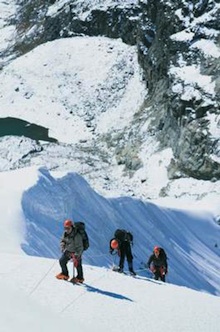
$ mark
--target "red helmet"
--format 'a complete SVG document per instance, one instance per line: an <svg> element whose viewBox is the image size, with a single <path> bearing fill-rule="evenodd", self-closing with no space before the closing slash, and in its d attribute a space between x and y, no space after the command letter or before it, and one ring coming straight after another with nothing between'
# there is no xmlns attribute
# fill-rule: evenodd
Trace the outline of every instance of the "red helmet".
<svg viewBox="0 0 220 332"><path fill-rule="evenodd" d="M159 246L155 246L153 250L155 252L159 252L160 251L160 247Z"/></svg>
<svg viewBox="0 0 220 332"><path fill-rule="evenodd" d="M115 239L112 240L110 245L112 249L118 249L118 247L119 245L117 240Z"/></svg>
<svg viewBox="0 0 220 332"><path fill-rule="evenodd" d="M64 228L67 227L72 227L73 226L73 222L70 220L68 219L64 221Z"/></svg>

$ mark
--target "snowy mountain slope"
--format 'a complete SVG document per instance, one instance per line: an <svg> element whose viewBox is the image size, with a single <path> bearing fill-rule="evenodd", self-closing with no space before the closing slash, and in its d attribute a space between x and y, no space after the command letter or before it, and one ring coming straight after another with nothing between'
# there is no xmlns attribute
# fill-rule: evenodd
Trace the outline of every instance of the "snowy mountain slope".
<svg viewBox="0 0 220 332"><path fill-rule="evenodd" d="M37 170L33 168L31 172L26 172L25 169L18 171L13 171L6 173L0 172L0 213L2 217L2 221L0 223L0 234L1 232L0 251L2 253L8 253L19 254L23 253L20 245L24 238L24 234L26 226L23 219L23 213L21 203L22 195L24 190L35 184L38 178Z"/></svg>
<svg viewBox="0 0 220 332"><path fill-rule="evenodd" d="M118 274L107 269L83 265L86 279L85 285L79 286L63 281L56 280L54 276L59 270L59 265L56 260L24 256L1 254L0 267L1 295L8 289L16 295L19 290L20 296L10 302L11 296L4 295L0 300L4 299L4 309L0 312L1 321L7 314L7 308L14 312L14 320L17 325L17 331L28 331L32 324L33 332L42 327L42 331L52 330L57 331L64 328L69 329L71 325L76 331L86 331L90 330L101 331L112 331L116 326L120 331L139 332L145 330L157 331L165 328L170 332L178 331L199 332L218 331L220 322L218 311L220 298L181 287L154 281L143 277L134 278ZM5 327L4 332L12 331L15 326L6 318L3 322ZM72 270L72 263L69 263L68 268ZM7 278L9 272L11 277ZM5 290L1 289L3 285Z"/></svg>
<svg viewBox="0 0 220 332"><path fill-rule="evenodd" d="M141 71L137 62L137 50L133 47L126 45L119 40L112 40L101 37L79 37L68 39L58 40L42 45L6 66L1 74L1 106L0 113L1 117L17 117L42 126L49 128L49 134L60 141L59 145L34 141L27 138L7 137L0 139L1 155L2 155L1 170L32 165L45 165L49 168L69 171L73 169L86 177L101 191L108 191L121 188L117 183L124 173L124 162L130 163L130 154L138 157L132 167L139 167L140 161L136 150L131 145L131 151L123 151L123 139L129 135L129 128L134 121L136 111L141 108L146 94L145 85L142 81ZM154 138L147 134L147 124L141 129L136 127L135 131L142 137L149 138L142 153L146 156L146 148L150 157L157 147ZM140 175L137 179L129 180L137 193L135 180L138 184ZM148 159L145 159L146 165L141 174L145 172L148 167ZM125 180L125 193L129 190ZM114 154L116 148L118 152L118 158ZM141 195L147 190L143 188Z"/></svg>
<svg viewBox="0 0 220 332"><path fill-rule="evenodd" d="M168 180L167 169L173 156L171 149L160 150L154 134L149 128L150 122L148 112L144 112L138 122L138 111L144 102L146 92L137 60L137 53L134 47L127 46L118 40L112 40L101 37L77 37L69 39L58 40L42 45L25 55L15 60L2 71L0 75L1 92L0 96L1 104L0 113L1 117L18 117L48 128L51 136L64 142L59 144L36 141L23 137L7 136L0 139L1 161L0 171L34 165L45 165L50 169L57 169L63 171L74 171L84 176L91 185L102 194L111 196L120 195L133 195L140 198L177 197L183 197L188 196L195 201L206 196L217 195L219 191L219 181L214 182L191 179L182 179ZM130 142L127 146L124 142Z"/></svg>
<svg viewBox="0 0 220 332"><path fill-rule="evenodd" d="M16 117L49 128L49 136L56 138L61 142L74 143L85 140L91 140L94 135L91 133L95 130L97 135L106 133L114 127L114 131L128 126L136 111L142 104L146 93L144 85L141 81L141 75L137 60L136 49L128 46L117 40L111 40L107 38L91 37L83 38L77 37L52 42L42 45L25 55L13 61L9 66L5 67L1 75L1 117Z"/></svg>
<svg viewBox="0 0 220 332"><path fill-rule="evenodd" d="M10 332L14 331L21 332L26 332L30 331L37 332L41 331L44 332L51 331L58 332L63 329L68 329L73 323L77 328L78 330L85 331L89 331L88 327L87 327L75 317L67 318L56 314L50 306L48 301L47 306L42 306L39 301L30 297L25 291L21 289L19 283L15 284L16 280L9 287L4 281L2 277L2 271L1 274L1 283L0 287L1 295L1 301L0 299L1 307L0 317L1 323L1 332ZM17 273L25 275L23 271L18 268L13 272L15 276ZM11 260L16 260L16 256L13 255L7 258ZM1 267L1 271L3 270L5 275L5 269ZM14 277L10 276L10 280L12 281ZM9 280L8 275L5 280ZM30 266L32 263L30 260Z"/></svg>
<svg viewBox="0 0 220 332"><path fill-rule="evenodd" d="M218 169L219 153L219 117L215 110L218 105L218 59L219 55L218 40L218 24L219 6L218 2L196 1L188 5L185 1L155 1L151 2L123 1L78 1L56 1L52 4L35 2L19 3L0 2L2 10L2 48L7 49L8 45L7 40L12 38L14 30L14 42L21 53L26 53L4 67L0 74L1 100L0 117L15 116L49 128L50 135L65 143L50 144L28 139L8 136L0 139L1 162L0 171L34 165L45 165L50 169L79 172L99 193L111 196L118 195L127 195L147 199L174 197L183 198L187 196L194 201L219 195ZM137 47L124 44L120 39L106 39L98 13L106 14L111 23L108 29L126 35L126 22L134 20L136 28ZM45 40L51 40L44 28L50 17L54 18L50 28L55 30L59 39L34 47ZM94 37L89 29L92 19L100 28L99 37ZM85 23L83 32L75 31L71 22ZM16 48L12 50L12 45L7 51L15 56ZM169 84L163 83L164 75ZM25 47L25 41L33 46ZM189 176L186 186L185 176ZM62 39L63 36L75 37ZM135 8L134 13L128 9ZM8 28L11 36L6 33ZM149 83L150 89L145 88ZM167 84L171 89L166 90ZM160 99L161 94L165 100Z"/></svg>
<svg viewBox="0 0 220 332"><path fill-rule="evenodd" d="M179 285L184 285L194 289L206 291L216 295L220 293L218 272L219 268L219 243L220 229L215 220L214 212L202 210L192 211L164 208L151 203L126 197L106 199L95 192L83 178L74 173L70 173L63 177L58 174L54 177L45 169L40 169L38 183L25 191L22 197L22 206L26 229L25 240L22 244L22 248L27 254L45 257L60 257L59 240L63 230L63 222L67 217L76 220L84 220L90 237L91 245L89 250L85 252L84 259L85 263L97 266L109 266L115 258L109 254L109 241L112 237L116 228L131 229L134 236L134 245L133 249L135 257L134 262L135 269L141 270L151 253L154 245L158 244L166 248L169 259L169 281ZM147 271L140 271L140 274L146 275Z"/></svg>
<svg viewBox="0 0 220 332"><path fill-rule="evenodd" d="M12 332L16 328L16 332L41 331L57 331L72 328L77 331L113 331L117 325L121 331L138 332L149 329L154 332L165 328L171 332L218 332L220 324L218 309L219 305L219 296L214 296L206 293L219 294L219 227L214 221L212 212L190 212L164 208L129 198L112 199L108 200L94 192L80 176L74 173L63 176L57 173L55 178L44 169L27 168L14 171L1 173L0 209L2 213L0 239L0 250L1 332ZM91 246L84 254L84 263L85 285L77 286L56 279L55 275L61 271L59 265L58 238L62 229L62 214L70 213L76 217L85 218L91 241ZM135 241L133 249L137 278L121 275L108 269L113 264L117 264L117 257L108 255L108 245L109 235L119 223L124 226L132 225ZM152 280L148 272L139 263L141 256L145 258L150 254L154 243L163 244L169 255L169 272L166 284ZM29 256L20 251L21 241L26 241L26 250L33 245L40 250L39 255L49 256L44 244L53 241L57 251L56 259ZM101 207L105 208L105 214L101 215L102 219L97 218ZM91 232L104 223L105 227L98 232ZM39 237L39 230L43 234L47 228L47 238ZM71 275L72 265L71 261L68 266ZM188 288L196 288L203 292L194 291ZM182 286L186 280L187 288ZM181 287L172 284L177 282ZM141 247L139 240L143 242ZM93 262L92 266L87 264Z"/></svg>
<svg viewBox="0 0 220 332"><path fill-rule="evenodd" d="M64 143L54 144L32 140L22 137L4 137L0 139L0 171L33 165L46 166L51 170L61 170L62 174L41 169L38 176L36 169L25 169L0 174L0 209L2 217L0 224L0 250L1 308L0 319L2 332L23 331L59 331L63 329L113 331L116 326L127 332L164 329L183 332L219 331L220 324L218 312L219 292L219 227L215 221L219 215L219 181L202 181L177 177L171 181L167 176L167 171L173 156L171 149L160 150L155 137L155 128L150 127L150 117L156 115L145 101L146 94L135 48L104 38L72 38L78 41L70 50L63 39L45 44L13 62L1 72L0 116L17 116L23 118L25 108L29 120L48 127L51 133ZM171 67L170 78L174 79L173 94L182 94L183 100L189 103L188 96L196 99L201 96L195 88L203 88L215 98L213 91L218 89L218 84L210 80L210 57L214 68L218 61L217 30L207 29L205 25L214 24L219 8L216 2L197 1L194 6L183 1L177 2L185 8L175 12L184 25L190 17L189 24L183 34L174 34L171 39L177 43L182 39L184 45L192 41L191 49L193 55L203 53L205 69L202 76L197 67L179 57L180 70ZM69 215L75 219L85 219L91 240L91 246L84 256L86 285L69 291L69 284L56 281L54 276L59 270L59 238L62 231L62 221ZM139 272L137 279L116 274L106 268L118 259L108 254L108 242L117 226L133 229L135 240L133 249L135 269ZM14 24L15 2L0 2L1 14L0 60L2 65L17 54L10 53L15 41L16 32ZM155 244L163 245L168 252L169 260L168 284L162 284L146 278L150 276L144 265ZM207 116L215 150L213 157L218 163L218 116L213 113ZM214 20L206 15L196 18L193 11L205 3L214 8ZM88 1L75 1L79 16L84 19L91 14ZM69 11L69 1L56 1L49 14L56 15L63 6ZM107 9L106 5L114 6L118 1L93 1L92 9ZM171 1L155 1L150 4L163 5L170 8L176 3ZM159 206L149 203L146 198L158 198ZM210 41L192 40L201 33ZM67 171L82 174L89 184L75 173L62 177ZM203 103L197 111L193 116L208 107ZM137 2L120 1L122 7ZM40 258L26 256L23 250ZM145 197L145 202L130 197ZM103 193L111 197L122 196L109 199L102 197ZM32 5L38 10L36 2L26 2ZM196 207L198 211L188 211L189 207ZM191 16L181 16L187 10ZM173 208L163 208L161 204L166 204ZM190 77L193 69L196 77ZM200 294L188 288L200 290ZM155 102L156 110L161 105ZM41 257L52 257L57 259L46 259ZM176 103L175 110L181 109ZM188 33L194 29L195 35ZM32 36L28 34L24 38Z"/></svg>
<svg viewBox="0 0 220 332"><path fill-rule="evenodd" d="M1 31L0 40L0 68L4 66L4 64L13 59L15 55L10 53L12 53L12 48L15 42L16 30L15 21L14 23L14 18L16 15L16 1L14 0L9 2L5 1L0 1L0 14L1 12L0 21L0 27Z"/></svg>

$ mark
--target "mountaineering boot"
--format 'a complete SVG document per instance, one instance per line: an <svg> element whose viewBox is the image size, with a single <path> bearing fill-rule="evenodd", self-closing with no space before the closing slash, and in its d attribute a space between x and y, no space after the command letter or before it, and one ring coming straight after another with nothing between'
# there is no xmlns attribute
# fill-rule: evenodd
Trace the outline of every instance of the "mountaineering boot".
<svg viewBox="0 0 220 332"><path fill-rule="evenodd" d="M69 281L72 282L74 284L79 283L83 283L84 281L84 279L83 278L79 279L79 278L74 277Z"/></svg>
<svg viewBox="0 0 220 332"><path fill-rule="evenodd" d="M115 272L123 273L123 268L117 266L113 266L112 270Z"/></svg>
<svg viewBox="0 0 220 332"><path fill-rule="evenodd" d="M136 272L132 269L129 269L130 275L135 276L136 276Z"/></svg>
<svg viewBox="0 0 220 332"><path fill-rule="evenodd" d="M70 277L65 275L62 273L58 273L60 274L56 275L56 278L60 280L68 280L69 278Z"/></svg>
<svg viewBox="0 0 220 332"><path fill-rule="evenodd" d="M129 269L130 275L135 276L136 274L134 270L133 269L133 265L130 261L128 265Z"/></svg>

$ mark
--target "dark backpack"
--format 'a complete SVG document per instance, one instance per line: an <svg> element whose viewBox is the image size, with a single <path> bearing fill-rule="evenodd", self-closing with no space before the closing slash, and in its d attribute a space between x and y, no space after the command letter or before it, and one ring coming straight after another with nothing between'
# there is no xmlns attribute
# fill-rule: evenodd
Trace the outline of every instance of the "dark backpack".
<svg viewBox="0 0 220 332"><path fill-rule="evenodd" d="M164 249L160 247L160 254L161 258L164 258L162 259L167 260L167 255Z"/></svg>
<svg viewBox="0 0 220 332"><path fill-rule="evenodd" d="M132 233L129 232L123 229L117 229L114 234L114 237L121 242L122 242L126 241L131 242L133 241L133 237Z"/></svg>
<svg viewBox="0 0 220 332"><path fill-rule="evenodd" d="M89 247L89 240L88 235L85 229L85 225L84 222L74 222L74 224L77 230L81 235L83 240L83 245L84 251L88 249Z"/></svg>

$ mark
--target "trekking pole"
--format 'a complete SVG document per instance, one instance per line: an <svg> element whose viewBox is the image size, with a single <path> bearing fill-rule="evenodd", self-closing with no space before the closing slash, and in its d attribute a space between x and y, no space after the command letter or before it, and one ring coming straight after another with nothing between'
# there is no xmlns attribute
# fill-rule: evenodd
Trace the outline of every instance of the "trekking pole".
<svg viewBox="0 0 220 332"><path fill-rule="evenodd" d="M112 252L113 260L113 264L112 269L113 271L116 267L116 262L115 264L116 260L117 251L115 251L114 254Z"/></svg>
<svg viewBox="0 0 220 332"><path fill-rule="evenodd" d="M57 260L55 260L52 264L51 266L47 271L38 282L33 289L29 292L29 296L31 296L36 290L39 286L44 280L53 268L57 262Z"/></svg>
<svg viewBox="0 0 220 332"><path fill-rule="evenodd" d="M72 253L71 256L72 261L73 265L73 278L75 278L75 274L76 260L74 253Z"/></svg>
<svg viewBox="0 0 220 332"><path fill-rule="evenodd" d="M76 274L75 273L75 269L74 260L73 262L73 277L74 279Z"/></svg>
<svg viewBox="0 0 220 332"><path fill-rule="evenodd" d="M138 257L133 251L133 255L135 258L139 258Z"/></svg>

